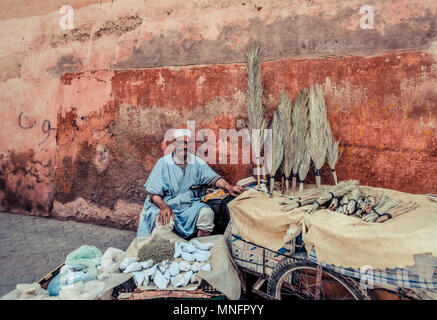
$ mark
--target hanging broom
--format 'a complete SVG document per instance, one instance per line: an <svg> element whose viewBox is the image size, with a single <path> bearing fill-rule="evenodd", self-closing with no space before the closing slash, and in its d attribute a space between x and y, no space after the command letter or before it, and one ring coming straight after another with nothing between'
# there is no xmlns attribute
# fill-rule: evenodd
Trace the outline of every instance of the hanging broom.
<svg viewBox="0 0 437 320"><path fill-rule="evenodd" d="M247 93L248 113L250 140L250 142L256 157L257 177L257 181L258 189L260 186L260 154L264 141L264 130L267 126L266 120L264 117L264 110L261 99L262 99L261 68L261 58L262 54L260 44L257 42L251 42L248 46L246 54L247 62L248 86Z"/></svg>
<svg viewBox="0 0 437 320"><path fill-rule="evenodd" d="M293 132L292 136L293 152L293 158L292 165L293 163L292 176L292 195L296 194L295 193L296 185L296 179L300 161L302 157L305 146L305 138L307 134L308 126L308 92L306 89L302 89L299 93L294 105L292 115L292 124Z"/></svg>
<svg viewBox="0 0 437 320"><path fill-rule="evenodd" d="M281 129L279 116L277 111L274 111L271 127L272 131L272 162L270 176L270 192L272 195L275 182L274 178L276 173L282 162L283 158L283 138L282 134L283 132Z"/></svg>
<svg viewBox="0 0 437 320"><path fill-rule="evenodd" d="M282 133L283 154L282 169L283 173L285 177L285 193L288 194L289 192L289 177L291 173L293 166L293 156L292 133L292 117L291 100L286 92L282 91L280 95L281 102L278 108L278 112L280 121L280 126Z"/></svg>
<svg viewBox="0 0 437 320"><path fill-rule="evenodd" d="M308 173L311 159L310 156L307 145L309 142L309 137L307 136L305 140L305 144L302 150L302 156L299 165L298 169L299 179L299 196L302 195L304 183L304 179L305 179Z"/></svg>
<svg viewBox="0 0 437 320"><path fill-rule="evenodd" d="M282 169L282 165L281 167L281 171L280 169L281 175L281 193L284 194L285 192L285 177Z"/></svg>
<svg viewBox="0 0 437 320"><path fill-rule="evenodd" d="M335 169L335 167L341 154L341 152L339 155L339 141L335 141L330 128L329 124L328 122L327 139L327 161L331 169L333 177L335 184L338 184L338 181Z"/></svg>
<svg viewBox="0 0 437 320"><path fill-rule="evenodd" d="M321 87L317 85L310 88L309 99L309 118L310 122L309 135L310 136L309 147L310 156L315 168L316 188L319 188L321 184L320 174L320 170L325 161L327 153L327 144L326 137L329 124L327 117L325 103Z"/></svg>

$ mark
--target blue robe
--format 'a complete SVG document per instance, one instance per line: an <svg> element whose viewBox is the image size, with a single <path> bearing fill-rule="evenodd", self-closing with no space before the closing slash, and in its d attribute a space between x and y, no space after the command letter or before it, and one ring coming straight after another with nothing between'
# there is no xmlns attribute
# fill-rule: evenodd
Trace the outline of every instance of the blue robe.
<svg viewBox="0 0 437 320"><path fill-rule="evenodd" d="M175 227L179 233L187 237L194 233L199 211L203 207L208 207L200 198L194 198L193 194L189 188L194 185L198 185L207 184L217 176L218 174L212 170L204 160L188 152L188 163L185 169L185 173L173 160L171 153L160 158L150 174L144 186L148 194L141 213L143 216L137 231L137 237L145 237L151 233L160 210L151 200L151 194L156 194L161 196L163 200L173 211L175 215Z"/></svg>

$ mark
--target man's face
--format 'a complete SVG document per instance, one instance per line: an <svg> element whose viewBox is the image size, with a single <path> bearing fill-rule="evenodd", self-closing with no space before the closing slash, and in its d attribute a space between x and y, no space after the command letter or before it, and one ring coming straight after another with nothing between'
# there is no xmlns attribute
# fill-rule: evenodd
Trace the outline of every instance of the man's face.
<svg viewBox="0 0 437 320"><path fill-rule="evenodd" d="M191 139L187 136L183 136L176 138L176 140L174 141L175 149L175 153L178 159L186 161L185 160L187 159L188 149L187 147L190 140Z"/></svg>

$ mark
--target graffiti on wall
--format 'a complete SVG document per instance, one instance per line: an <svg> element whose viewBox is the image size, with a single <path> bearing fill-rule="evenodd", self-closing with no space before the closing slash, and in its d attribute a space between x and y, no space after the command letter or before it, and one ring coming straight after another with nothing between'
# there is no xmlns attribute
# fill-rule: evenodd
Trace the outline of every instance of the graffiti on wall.
<svg viewBox="0 0 437 320"><path fill-rule="evenodd" d="M36 119L32 121L23 113L25 112L21 112L19 115L18 120L18 124L20 128L25 130L32 129L34 128L37 123ZM42 123L41 130L46 136L43 140L38 143L38 145L40 145L47 141L51 134L51 131L56 131L57 129L51 127L51 123L48 119L44 119Z"/></svg>

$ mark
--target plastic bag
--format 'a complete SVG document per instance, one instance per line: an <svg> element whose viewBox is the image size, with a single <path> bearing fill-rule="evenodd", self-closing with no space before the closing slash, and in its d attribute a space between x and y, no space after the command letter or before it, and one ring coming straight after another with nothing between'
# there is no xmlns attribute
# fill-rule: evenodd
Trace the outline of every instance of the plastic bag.
<svg viewBox="0 0 437 320"><path fill-rule="evenodd" d="M93 300L102 296L103 290L105 286L105 282L96 280L93 280L85 283L81 282L71 284L62 288L59 294L60 300Z"/></svg>
<svg viewBox="0 0 437 320"><path fill-rule="evenodd" d="M98 274L97 270L94 265L94 263L90 260L73 260L61 267L59 275L60 275L60 287L61 289L65 286L73 284L79 282L83 281L85 282L97 279Z"/></svg>
<svg viewBox="0 0 437 320"><path fill-rule="evenodd" d="M67 256L65 261L66 265L75 260L89 260L93 262L94 263L94 267L97 267L100 263L102 256L102 254L99 249L93 246L91 246L83 245L69 254Z"/></svg>
<svg viewBox="0 0 437 320"><path fill-rule="evenodd" d="M122 250L115 248L110 247L106 250L101 259L100 264L100 265L105 272L110 273L114 268L117 263L120 262L121 258L123 257L124 253Z"/></svg>
<svg viewBox="0 0 437 320"><path fill-rule="evenodd" d="M58 273L50 282L47 288L47 290L49 294L49 296L58 296L61 288L60 283L60 274Z"/></svg>
<svg viewBox="0 0 437 320"><path fill-rule="evenodd" d="M46 290L42 289L38 282L34 282L36 283L29 283L17 284L16 289L21 293L20 300L40 300L44 298L42 297L48 296L48 294Z"/></svg>

